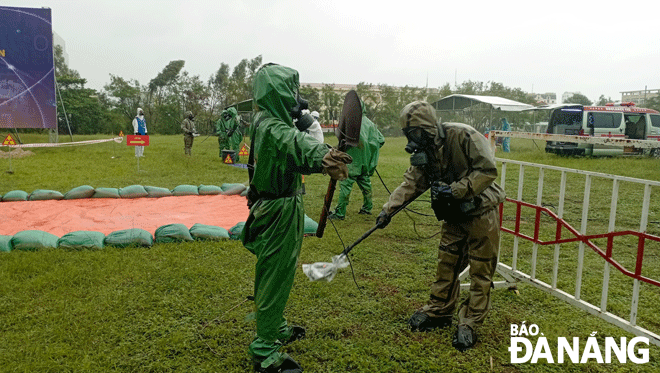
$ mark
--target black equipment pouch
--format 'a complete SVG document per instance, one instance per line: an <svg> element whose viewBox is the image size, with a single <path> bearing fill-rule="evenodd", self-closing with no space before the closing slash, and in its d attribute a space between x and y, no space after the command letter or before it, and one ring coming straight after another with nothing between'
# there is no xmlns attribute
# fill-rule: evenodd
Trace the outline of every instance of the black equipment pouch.
<svg viewBox="0 0 660 373"><path fill-rule="evenodd" d="M446 184L436 181L431 184L431 205L435 215L439 221L456 222L460 222L468 220L471 213L475 211L479 206L479 200L472 198L468 200L459 200L454 198L451 193L451 188Z"/></svg>

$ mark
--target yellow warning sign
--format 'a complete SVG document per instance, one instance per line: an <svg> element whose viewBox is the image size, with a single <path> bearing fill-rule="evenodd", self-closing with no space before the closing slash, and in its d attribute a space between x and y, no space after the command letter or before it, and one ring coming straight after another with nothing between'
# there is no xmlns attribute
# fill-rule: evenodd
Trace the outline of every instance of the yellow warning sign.
<svg viewBox="0 0 660 373"><path fill-rule="evenodd" d="M239 152L239 156L249 156L249 151L246 144L243 144L243 146L240 150Z"/></svg>
<svg viewBox="0 0 660 373"><path fill-rule="evenodd" d="M227 164L233 164L233 161L230 155L228 154L226 158L224 159L224 163Z"/></svg>
<svg viewBox="0 0 660 373"><path fill-rule="evenodd" d="M121 137L124 137L123 131L120 131L119 135L117 136Z"/></svg>
<svg viewBox="0 0 660 373"><path fill-rule="evenodd" d="M4 140L2 144L4 146L12 145L16 145L16 143L12 137L11 134L8 134L6 138Z"/></svg>

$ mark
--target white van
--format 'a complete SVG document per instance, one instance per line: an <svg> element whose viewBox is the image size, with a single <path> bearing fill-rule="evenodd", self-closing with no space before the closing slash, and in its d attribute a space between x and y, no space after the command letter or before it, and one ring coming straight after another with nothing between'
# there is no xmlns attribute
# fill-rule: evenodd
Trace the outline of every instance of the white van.
<svg viewBox="0 0 660 373"><path fill-rule="evenodd" d="M655 110L635 107L633 103L623 103L616 106L612 104L605 106L586 106L574 104L558 105L551 113L546 134L555 134L605 137L660 141L660 112ZM593 156L633 154L642 154L642 150L638 148L607 145L600 145L552 141L547 141L545 150L549 153L564 155L589 155Z"/></svg>

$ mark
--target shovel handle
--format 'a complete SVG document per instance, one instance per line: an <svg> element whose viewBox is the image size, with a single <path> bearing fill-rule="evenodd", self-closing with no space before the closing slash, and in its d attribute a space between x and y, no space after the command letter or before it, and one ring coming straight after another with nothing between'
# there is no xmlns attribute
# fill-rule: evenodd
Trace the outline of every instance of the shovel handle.
<svg viewBox="0 0 660 373"><path fill-rule="evenodd" d="M319 238L323 237L325 227L327 223L327 220L337 182L335 179L331 179L329 183L327 192L326 193L324 203L316 232L316 236Z"/></svg>

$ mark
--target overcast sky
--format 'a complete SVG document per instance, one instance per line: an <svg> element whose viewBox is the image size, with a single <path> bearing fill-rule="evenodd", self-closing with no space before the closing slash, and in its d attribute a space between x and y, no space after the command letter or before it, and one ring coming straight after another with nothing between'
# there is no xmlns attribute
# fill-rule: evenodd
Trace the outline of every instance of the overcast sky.
<svg viewBox="0 0 660 373"><path fill-rule="evenodd" d="M601 2L579 0L535 2L525 1L397 1L391 2L351 0L328 1L276 0L158 0L2 0L2 6L51 7L53 29L65 42L70 66L88 80L87 87L100 89L110 81L109 74L137 80L145 86L172 60L185 60L184 70L206 81L224 62L232 68L241 60L262 55L264 62L275 62L297 69L303 83L356 84L361 82L399 86L437 87L467 81L497 82L533 93L555 92L560 100L564 92L581 92L594 102L601 94L620 101L622 91L660 88L660 29L658 25L660 6L657 1Z"/></svg>

